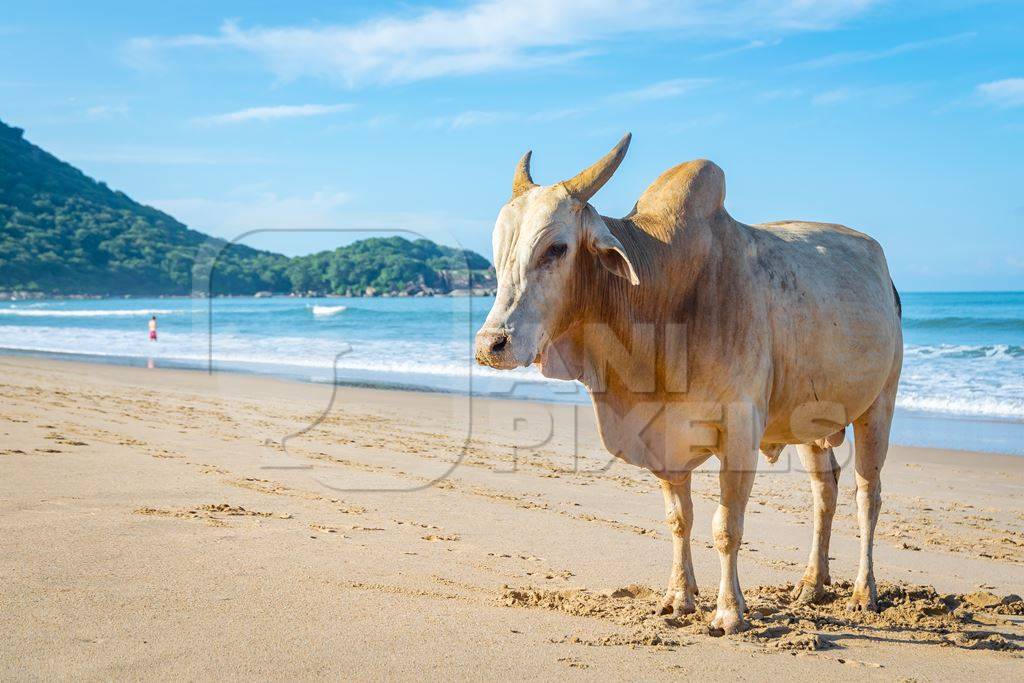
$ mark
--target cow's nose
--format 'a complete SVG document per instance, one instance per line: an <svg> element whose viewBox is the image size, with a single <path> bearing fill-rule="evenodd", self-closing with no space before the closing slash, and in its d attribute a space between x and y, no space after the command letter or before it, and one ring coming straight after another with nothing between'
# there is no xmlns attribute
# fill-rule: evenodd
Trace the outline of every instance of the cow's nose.
<svg viewBox="0 0 1024 683"><path fill-rule="evenodd" d="M495 339L494 339L490 346L490 354L498 354L507 346L508 340L508 334L501 334Z"/></svg>
<svg viewBox="0 0 1024 683"><path fill-rule="evenodd" d="M498 357L509 348L510 339L506 331L482 331L478 333L476 346L478 359L485 361L492 361Z"/></svg>

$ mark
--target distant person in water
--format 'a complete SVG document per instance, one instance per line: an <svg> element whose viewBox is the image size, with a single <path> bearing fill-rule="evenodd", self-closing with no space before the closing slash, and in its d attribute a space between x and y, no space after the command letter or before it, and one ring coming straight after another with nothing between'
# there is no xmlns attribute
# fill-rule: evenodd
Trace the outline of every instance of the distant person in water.
<svg viewBox="0 0 1024 683"><path fill-rule="evenodd" d="M149 337L150 341L157 341L157 319L155 315L153 315L148 323L149 327Z"/></svg>

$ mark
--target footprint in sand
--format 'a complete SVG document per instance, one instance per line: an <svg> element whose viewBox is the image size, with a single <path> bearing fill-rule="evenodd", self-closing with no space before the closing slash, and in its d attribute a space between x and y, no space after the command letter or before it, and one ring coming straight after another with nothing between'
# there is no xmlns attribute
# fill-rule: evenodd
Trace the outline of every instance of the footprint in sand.
<svg viewBox="0 0 1024 683"><path fill-rule="evenodd" d="M757 587L746 591L751 629L730 639L762 645L768 651L789 651L795 654L839 647L844 637L943 645L975 650L1020 651L1019 635L1006 631L999 634L993 626L981 631L972 612L979 604L992 613L1024 611L1024 599L1016 595L1000 597L989 594L938 594L932 587L889 583L880 584L878 600L880 612L848 612L845 605L852 592L851 582L835 582L820 605L795 604L791 597L792 585ZM620 589L595 593L585 589L553 590L534 588L505 588L497 599L498 604L508 607L542 608L576 616L602 619L633 630L590 642L570 635L561 641L588 644L621 644L625 638L632 644L664 644L678 641L681 634L710 635L709 625L714 609L714 596L698 595L696 613L667 618L654 615L662 592L643 586L631 585Z"/></svg>
<svg viewBox="0 0 1024 683"><path fill-rule="evenodd" d="M573 657L562 657L557 660L560 662L571 668L582 669L588 669L590 665L577 658Z"/></svg>
<svg viewBox="0 0 1024 683"><path fill-rule="evenodd" d="M409 525L424 529L433 530L440 530L441 527L431 524L405 520L393 519L393 522L398 525Z"/></svg>
<svg viewBox="0 0 1024 683"><path fill-rule="evenodd" d="M189 519L202 519L212 526L228 526L221 517L243 516L261 518L275 518L285 520L293 518L291 513L284 512L280 513L250 510L241 506L233 505L226 503L206 504L191 508L163 508L145 507L137 508L133 512L140 515Z"/></svg>
<svg viewBox="0 0 1024 683"><path fill-rule="evenodd" d="M198 468L201 474L227 474L228 471L215 465L191 462L187 463L193 465Z"/></svg>
<svg viewBox="0 0 1024 683"><path fill-rule="evenodd" d="M421 537L422 539L430 542L453 542L461 540L459 536L455 535L447 535L429 534Z"/></svg>

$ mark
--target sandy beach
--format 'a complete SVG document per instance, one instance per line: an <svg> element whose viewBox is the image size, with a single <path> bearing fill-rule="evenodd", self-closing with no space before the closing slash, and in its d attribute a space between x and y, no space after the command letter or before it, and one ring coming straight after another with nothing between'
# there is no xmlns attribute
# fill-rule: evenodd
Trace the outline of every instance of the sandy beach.
<svg viewBox="0 0 1024 683"><path fill-rule="evenodd" d="M1010 594L1024 592L1024 457L893 446L886 464L876 557L882 614L848 614L842 607L856 566L857 539L851 467L844 468L832 545L833 600L811 608L790 604L787 589L803 572L811 535L810 483L789 451L757 476L747 520L740 568L754 628L742 635L716 638L706 632L720 570L709 532L718 486L713 466L695 478L694 559L703 611L677 621L651 615L669 574L671 539L663 523L661 490L652 474L609 459L597 441L590 408L340 387L244 375L78 363L4 354L0 360L0 678L15 679L389 677L663 679L686 677L921 680L1007 680L1024 676L1024 603Z"/></svg>

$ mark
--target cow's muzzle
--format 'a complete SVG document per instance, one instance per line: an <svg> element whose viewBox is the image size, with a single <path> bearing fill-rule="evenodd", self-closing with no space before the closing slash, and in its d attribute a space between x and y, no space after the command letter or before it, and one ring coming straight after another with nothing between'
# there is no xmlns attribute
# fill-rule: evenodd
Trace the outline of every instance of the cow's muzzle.
<svg viewBox="0 0 1024 683"><path fill-rule="evenodd" d="M496 330L481 330L476 337L476 359L479 364L501 369L510 369L518 366L518 364L512 352L512 339L507 331L500 329Z"/></svg>

